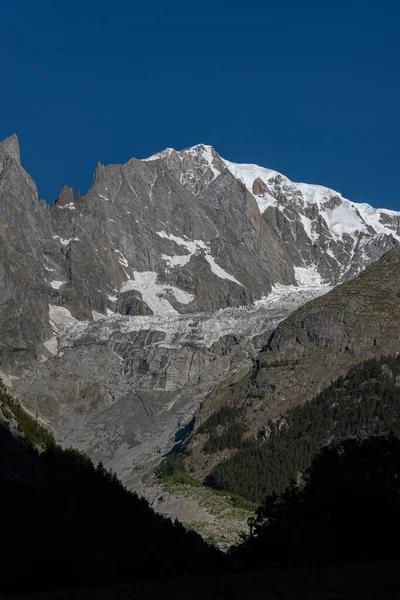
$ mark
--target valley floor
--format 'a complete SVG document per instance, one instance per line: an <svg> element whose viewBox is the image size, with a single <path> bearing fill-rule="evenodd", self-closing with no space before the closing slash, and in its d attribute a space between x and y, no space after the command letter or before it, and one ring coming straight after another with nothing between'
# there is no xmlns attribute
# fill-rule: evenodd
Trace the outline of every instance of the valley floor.
<svg viewBox="0 0 400 600"><path fill-rule="evenodd" d="M263 573L227 574L215 577L192 578L145 583L123 584L98 588L61 591L30 595L9 596L6 600L126 600L154 598L161 600L204 600L215 599L238 600L262 598L266 600L364 600L375 599L379 600L400 598L400 562L382 562L299 569L273 570Z"/></svg>

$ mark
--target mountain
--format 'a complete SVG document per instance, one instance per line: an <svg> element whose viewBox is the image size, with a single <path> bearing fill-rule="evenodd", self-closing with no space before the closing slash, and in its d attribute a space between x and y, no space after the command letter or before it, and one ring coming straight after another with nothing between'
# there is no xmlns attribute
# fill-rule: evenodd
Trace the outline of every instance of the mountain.
<svg viewBox="0 0 400 600"><path fill-rule="evenodd" d="M353 276L382 253L377 249L384 246L386 252L399 238L399 212L382 209L375 209L364 203L352 203L334 190L321 186L293 182L278 172L251 164L237 164L223 159L209 146L200 145L177 152L171 148L151 157L147 161L160 161L180 182L184 187L200 197L213 181L227 171L243 184L246 189L256 200L260 214L276 234L278 244L288 246L294 269L294 279L298 284L323 282L333 285ZM279 246L279 252L284 258L284 250Z"/></svg>
<svg viewBox="0 0 400 600"><path fill-rule="evenodd" d="M0 195L2 238L1 278L2 302L0 313L2 366L55 352L55 340L52 332L62 321L97 319L111 312L130 315L210 312L224 307L248 305L270 293L274 285L333 285L354 275L400 240L399 213L350 202L334 191L319 186L295 184L276 172L252 165L238 165L224 160L210 147L201 145L179 152L167 150L146 160L131 159L124 165L98 165L94 171L92 187L84 197L65 187L51 207L38 200L36 185L21 166L17 138L13 135L0 145Z"/></svg>
<svg viewBox="0 0 400 600"><path fill-rule="evenodd" d="M399 243L400 237L400 213L350 202L335 191L319 186L294 183L279 173L253 165L239 165L223 159L212 147L200 145L177 152L169 148L145 160L130 159L125 165L96 165L92 187L84 196L65 186L51 206L39 200L34 182L21 165L18 139L13 135L0 145L0 376L29 413L51 429L60 444L76 447L117 472L125 485L144 494L157 505L161 492L149 474L171 447L180 444L190 432L195 414L201 422L211 389L224 389L226 380L239 386L254 356L267 343L276 326L295 309L355 275ZM188 522L199 517L199 507L179 505ZM175 498L162 503L165 514L176 516ZM276 402L286 407L285 395L276 393Z"/></svg>
<svg viewBox="0 0 400 600"><path fill-rule="evenodd" d="M285 421L285 411L312 399L335 379L346 374L351 366L366 360L399 353L400 321L399 301L400 295L400 247L396 247L366 269L354 279L337 286L325 295L315 299L296 310L276 327L267 343L243 372L240 379L227 378L223 384L218 386L205 398L197 415L199 434L195 431L188 447L190 451L187 460L189 470L202 477L226 456L216 455L210 457L203 449L208 437L201 432L201 425L210 415L221 407L232 406L243 409L241 420L248 434L263 436L271 421L279 423Z"/></svg>

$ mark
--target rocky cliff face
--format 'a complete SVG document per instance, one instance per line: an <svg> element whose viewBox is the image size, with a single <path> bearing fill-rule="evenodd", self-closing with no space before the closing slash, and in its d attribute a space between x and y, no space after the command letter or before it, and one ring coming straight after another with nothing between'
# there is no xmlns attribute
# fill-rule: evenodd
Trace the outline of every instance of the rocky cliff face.
<svg viewBox="0 0 400 600"><path fill-rule="evenodd" d="M71 189L65 187L51 207L38 200L35 184L20 164L18 142L13 135L0 145L0 217L2 253L0 258L1 288L0 324L1 330L1 360L4 368L14 362L55 352L54 319L47 305L65 308L64 315L80 320L92 320L113 312L130 315L165 315L211 311L230 306L248 305L269 294L275 285L334 285L354 275L397 243L400 238L400 216L393 211L377 210L363 204L353 204L334 191L318 186L295 184L276 172L253 165L239 165L223 160L213 148L201 145L179 152L167 150L146 160L131 159L124 165L96 166L92 187L85 196L74 195Z"/></svg>
<svg viewBox="0 0 400 600"><path fill-rule="evenodd" d="M48 322L48 310L43 270L40 266L42 246L46 237L51 238L49 224L49 207L43 202L38 201L36 188L33 181L20 165L18 140L13 136L0 145L0 233L0 352L3 358L11 353L15 356L28 352L35 347L37 341L43 339L43 332ZM32 304L32 294L36 294L37 302Z"/></svg>
<svg viewBox="0 0 400 600"><path fill-rule="evenodd" d="M250 368L252 356L267 342L275 326L300 305L355 275L400 241L400 214L350 202L332 190L318 186L293 183L281 174L253 165L238 165L222 159L213 148L202 145L180 151L166 150L145 160L132 159L124 165L96 166L92 187L83 197L65 186L51 207L38 199L35 184L20 164L18 141L14 135L0 145L0 376L31 414L49 426L63 444L74 445L117 471L125 483L139 490L144 476L165 452L187 435L192 418L203 399L218 382L222 396L226 381L233 384L231 396L250 403L249 427L255 431L258 415L266 415L265 403L283 408L300 395L299 385L314 389L309 381L287 371L288 383L283 392L271 378L264 381L260 361ZM276 336L276 356L283 357L292 342ZM340 325L336 313L328 321L326 337ZM242 396L246 372L252 391ZM265 400L268 385L277 392ZM315 362L315 355L300 360Z"/></svg>

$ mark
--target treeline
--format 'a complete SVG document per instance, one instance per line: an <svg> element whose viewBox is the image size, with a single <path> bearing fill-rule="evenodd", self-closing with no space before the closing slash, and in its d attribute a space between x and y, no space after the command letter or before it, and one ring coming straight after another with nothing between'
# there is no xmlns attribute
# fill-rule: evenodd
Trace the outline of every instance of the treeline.
<svg viewBox="0 0 400 600"><path fill-rule="evenodd" d="M213 422L204 424L204 431L211 433L205 449L212 452L214 448L233 447L239 449L232 457L218 464L206 478L205 484L215 489L226 490L258 503L272 493L283 493L291 481L298 479L303 471L309 467L314 456L324 445L334 445L348 438L362 438L392 433L395 437L400 435L400 357L388 357L378 360L371 360L351 369L346 377L341 377L310 402L289 411L285 416L286 422L282 428L270 423L267 431L260 432L260 439L267 434L268 438L250 442L241 437L240 413L228 409L229 419L225 419L225 425L218 443L218 433ZM234 431L236 435L229 438L229 431ZM221 416L216 416L214 420L220 422ZM232 439L237 440L235 446Z"/></svg>
<svg viewBox="0 0 400 600"><path fill-rule="evenodd" d="M253 537L247 537L244 543L230 550L232 566L246 570L266 569L272 566L312 565L400 559L400 547L398 543L400 532L400 441L393 436L385 438L374 437L363 440L348 440L334 447L324 449L315 457L309 470L305 473L303 485L290 487L282 494L269 496L259 509Z"/></svg>
<svg viewBox="0 0 400 600"><path fill-rule="evenodd" d="M155 470L155 475L160 481L172 484L183 484L195 486L202 486L201 482L197 481L188 474L185 468L183 456L179 450L170 454L162 460Z"/></svg>
<svg viewBox="0 0 400 600"><path fill-rule="evenodd" d="M160 481L169 485L179 484L188 485L195 487L202 487L202 483L188 474L185 468L183 455L180 450L176 452L173 452L163 459L159 465L155 470L155 474ZM239 496L225 491L220 493L230 505L236 508L242 508L252 514L258 506Z"/></svg>
<svg viewBox="0 0 400 600"><path fill-rule="evenodd" d="M125 489L114 474L107 472L101 464L95 467L89 458L74 450L63 450L55 442L50 433L39 425L16 404L3 388L0 393L0 498L2 557L2 574L0 584L0 594L35 590L96 585L125 580L154 579L209 571L219 566L220 552L206 545L199 535L187 531L182 526L156 514L143 499ZM13 429L27 435L24 439L13 433Z"/></svg>

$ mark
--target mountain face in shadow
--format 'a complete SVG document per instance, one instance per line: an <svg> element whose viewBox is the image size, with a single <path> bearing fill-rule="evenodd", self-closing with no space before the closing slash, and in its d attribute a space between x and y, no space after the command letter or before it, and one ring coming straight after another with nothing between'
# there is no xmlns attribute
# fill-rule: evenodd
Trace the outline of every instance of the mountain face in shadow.
<svg viewBox="0 0 400 600"><path fill-rule="evenodd" d="M46 432L26 415L22 422L20 409L4 391L0 390L1 421L0 426L0 510L3 517L1 531L2 555L2 575L0 585L0 593L92 585L124 580L153 579L207 571L218 564L220 553L206 545L197 534L188 532L180 525L155 514L146 501L127 491L113 474L109 473L100 465L95 468L87 457L74 450L63 450L46 438ZM36 432L39 451L32 447L24 437L23 428Z"/></svg>

